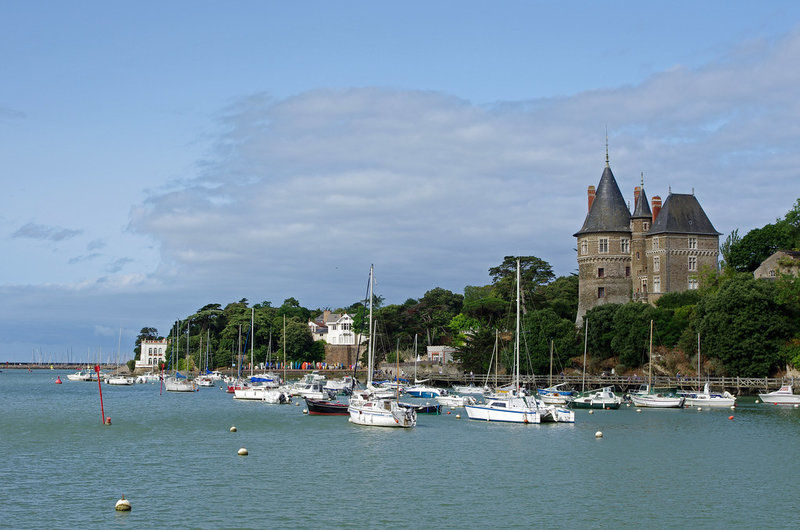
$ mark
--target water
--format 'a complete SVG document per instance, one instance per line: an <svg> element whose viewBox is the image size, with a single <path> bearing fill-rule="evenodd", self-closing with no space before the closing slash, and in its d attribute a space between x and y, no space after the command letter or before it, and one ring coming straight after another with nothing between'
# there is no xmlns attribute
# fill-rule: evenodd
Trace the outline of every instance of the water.
<svg viewBox="0 0 800 530"><path fill-rule="evenodd" d="M557 528L633 527L673 528L796 527L794 479L800 471L797 442L800 431L800 410L745 402L735 410L659 410L577 411L575 425L503 425L468 421L463 410L440 416L420 416L416 429L384 429L351 425L346 418L302 415L303 406L237 402L219 389L204 389L194 394L159 394L159 385L103 386L104 408L114 425L102 426L97 383L71 382L61 372L62 385L52 384L58 372L7 370L0 374L0 528L323 528L470 528L547 526ZM133 504L132 512L116 512L113 507L122 494ZM238 448L247 447L250 456L237 456Z"/></svg>

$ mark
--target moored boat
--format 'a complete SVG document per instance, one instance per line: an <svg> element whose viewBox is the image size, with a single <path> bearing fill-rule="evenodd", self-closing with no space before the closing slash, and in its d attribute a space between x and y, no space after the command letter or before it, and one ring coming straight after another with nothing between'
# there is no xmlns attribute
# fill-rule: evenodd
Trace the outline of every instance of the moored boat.
<svg viewBox="0 0 800 530"><path fill-rule="evenodd" d="M735 405L736 401L736 397L726 391L719 393L711 393L708 382L706 381L703 392L690 393L685 396L685 405L690 406L716 407L721 408L728 408Z"/></svg>
<svg viewBox="0 0 800 530"><path fill-rule="evenodd" d="M570 402L570 407L578 409L619 409L622 402L622 398L616 395L611 387L604 387L600 389L588 391L580 394Z"/></svg>
<svg viewBox="0 0 800 530"><path fill-rule="evenodd" d="M800 395L793 393L793 385L783 385L779 390L763 394L759 394L759 397L763 403L778 405L789 405L800 404Z"/></svg>
<svg viewBox="0 0 800 530"><path fill-rule="evenodd" d="M305 400L309 416L310 415L341 415L345 416L349 415L348 408L348 404L343 402L310 398L306 397Z"/></svg>

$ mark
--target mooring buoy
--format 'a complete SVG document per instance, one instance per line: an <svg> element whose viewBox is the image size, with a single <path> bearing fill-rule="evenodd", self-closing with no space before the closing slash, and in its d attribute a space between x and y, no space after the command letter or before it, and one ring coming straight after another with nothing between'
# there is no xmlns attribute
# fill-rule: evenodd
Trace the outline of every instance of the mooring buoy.
<svg viewBox="0 0 800 530"><path fill-rule="evenodd" d="M125 499L124 494L123 494L121 499L116 502L115 506L115 510L118 511L130 511L131 509L131 505L129 501L130 500Z"/></svg>

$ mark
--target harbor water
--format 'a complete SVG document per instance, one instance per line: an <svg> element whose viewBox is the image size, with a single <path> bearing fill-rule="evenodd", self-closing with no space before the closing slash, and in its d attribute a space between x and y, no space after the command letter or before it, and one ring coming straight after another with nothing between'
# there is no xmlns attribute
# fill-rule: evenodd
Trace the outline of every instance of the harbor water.
<svg viewBox="0 0 800 530"><path fill-rule="evenodd" d="M68 382L65 372L6 370L0 373L0 528L338 528L482 528L546 526L556 528L797 528L795 477L799 477L800 410L744 401L734 410L640 410L624 406L619 410L577 410L575 424L515 425L468 421L462 408L437 416L420 415L416 429L395 429L355 426L344 417L303 415L304 405L269 405L258 402L239 402L218 388L204 388L195 393L160 393L158 383L123 387L103 385L103 407L113 425L102 425L98 382ZM115 512L115 502L123 496L133 505L130 512ZM248 456L236 454L244 446ZM58 374L64 384L53 384Z"/></svg>

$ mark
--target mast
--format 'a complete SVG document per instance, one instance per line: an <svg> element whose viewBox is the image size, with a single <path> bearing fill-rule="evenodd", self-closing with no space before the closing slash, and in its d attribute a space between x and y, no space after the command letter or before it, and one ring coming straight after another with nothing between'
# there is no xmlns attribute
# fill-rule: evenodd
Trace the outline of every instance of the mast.
<svg viewBox="0 0 800 530"><path fill-rule="evenodd" d="M652 393L652 349L653 327L653 321L651 318L650 327L649 352L649 361L648 366L649 364L648 385L648 393Z"/></svg>
<svg viewBox="0 0 800 530"><path fill-rule="evenodd" d="M585 321L585 331L584 348L583 369L582 384L582 388L581 392L585 392L585 384L586 362L587 349L588 339L588 317Z"/></svg>
<svg viewBox="0 0 800 530"><path fill-rule="evenodd" d="M206 360L205 358L206 369L207 374L209 371L209 361L210 361L209 357L210 329L207 329L206 353Z"/></svg>
<svg viewBox="0 0 800 530"><path fill-rule="evenodd" d="M190 332L189 334L190 328L190 319L187 323L187 337L186 358L186 364L187 378L188 380L189 372L189 348Z"/></svg>
<svg viewBox="0 0 800 530"><path fill-rule="evenodd" d="M283 362L283 381L286 382L286 316L284 313L283 318L283 357L284 355Z"/></svg>
<svg viewBox="0 0 800 530"><path fill-rule="evenodd" d="M516 280L517 284L516 299L516 319L515 342L514 349L515 347L515 362L514 377L517 396L519 396L520 382L519 364L520 360L519 350L520 316L520 261L517 257L517 269Z"/></svg>
<svg viewBox="0 0 800 530"><path fill-rule="evenodd" d="M241 366L241 360L242 356L241 347L241 324L239 324L238 329L238 333L237 356L237 378L241 380L241 375L242 371Z"/></svg>
<svg viewBox="0 0 800 530"><path fill-rule="evenodd" d="M368 293L369 305L369 329L368 354L367 381L366 385L368 389L372 387L373 367L373 339L374 335L373 328L373 265L370 266L369 285Z"/></svg>
<svg viewBox="0 0 800 530"><path fill-rule="evenodd" d="M698 367L697 372L698 384L698 388L700 388L701 382L700 378L701 376L701 369L700 348L700 333L698 333L697 338L697 347Z"/></svg>
<svg viewBox="0 0 800 530"><path fill-rule="evenodd" d="M251 360L250 375L252 379L253 374L254 352L254 306L251 310L251 332L250 330L251 336Z"/></svg>
<svg viewBox="0 0 800 530"><path fill-rule="evenodd" d="M550 366L549 381L548 386L552 387L553 365L553 340L551 337L550 352Z"/></svg>

